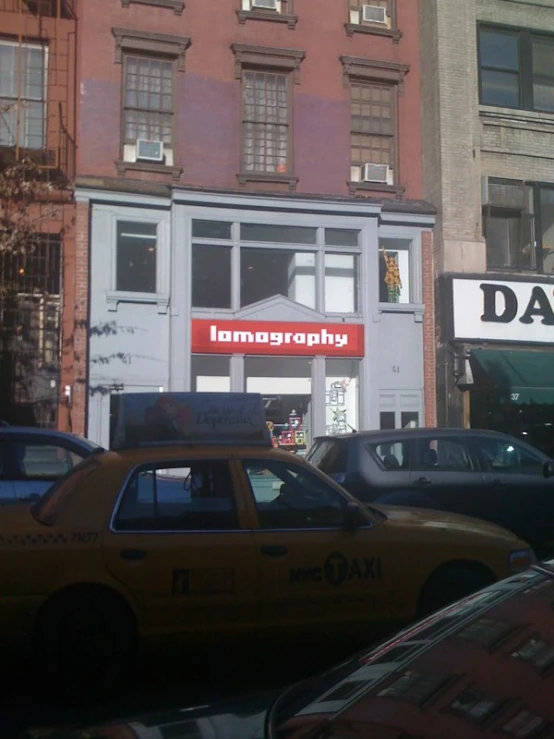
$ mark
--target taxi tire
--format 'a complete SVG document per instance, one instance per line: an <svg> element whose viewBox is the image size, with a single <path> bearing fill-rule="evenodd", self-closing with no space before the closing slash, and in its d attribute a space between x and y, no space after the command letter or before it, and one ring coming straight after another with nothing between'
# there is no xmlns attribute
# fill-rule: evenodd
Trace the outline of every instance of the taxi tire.
<svg viewBox="0 0 554 739"><path fill-rule="evenodd" d="M444 566L433 573L426 582L422 590L418 605L418 618L422 618L476 592L481 589L490 585L496 581L495 575L485 568L479 569L468 566L452 564Z"/></svg>
<svg viewBox="0 0 554 739"><path fill-rule="evenodd" d="M101 695L111 693L121 682L132 665L136 650L136 626L133 617L125 603L117 596L94 589L79 590L73 593L62 594L47 605L41 616L35 635L36 653L56 690L62 688L65 696L77 700L85 698L93 699Z"/></svg>

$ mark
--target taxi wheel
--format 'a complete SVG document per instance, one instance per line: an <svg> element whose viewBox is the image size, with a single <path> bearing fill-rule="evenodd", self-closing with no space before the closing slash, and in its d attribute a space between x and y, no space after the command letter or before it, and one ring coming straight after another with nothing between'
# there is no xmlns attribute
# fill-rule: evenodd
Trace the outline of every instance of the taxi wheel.
<svg viewBox="0 0 554 739"><path fill-rule="evenodd" d="M461 599L470 595L485 587L494 583L496 579L491 571L473 569L469 566L457 565L447 565L433 573L423 587L418 606L418 617L422 618Z"/></svg>
<svg viewBox="0 0 554 739"><path fill-rule="evenodd" d="M71 693L75 698L92 697L112 690L122 679L131 666L136 649L136 628L133 617L128 608L118 597L95 589L80 589L75 592L60 595L45 607L35 635L37 652L45 670L56 685L63 684L64 694Z"/></svg>

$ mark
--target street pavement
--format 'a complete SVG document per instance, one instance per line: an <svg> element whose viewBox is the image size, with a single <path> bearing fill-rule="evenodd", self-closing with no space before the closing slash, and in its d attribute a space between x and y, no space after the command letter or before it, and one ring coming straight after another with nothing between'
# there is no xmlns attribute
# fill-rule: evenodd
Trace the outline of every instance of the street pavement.
<svg viewBox="0 0 554 739"><path fill-rule="evenodd" d="M4 666L0 702L0 739L13 739L29 728L79 726L128 717L149 712L203 704L225 698L265 690L278 689L322 671L346 658L359 648L360 644L349 643L336 646L284 647L246 650L232 649L220 649L194 656L185 654L161 655L151 658L136 670L120 693L100 703L76 705L64 700L62 696L52 699L41 676L36 674L29 665Z"/></svg>

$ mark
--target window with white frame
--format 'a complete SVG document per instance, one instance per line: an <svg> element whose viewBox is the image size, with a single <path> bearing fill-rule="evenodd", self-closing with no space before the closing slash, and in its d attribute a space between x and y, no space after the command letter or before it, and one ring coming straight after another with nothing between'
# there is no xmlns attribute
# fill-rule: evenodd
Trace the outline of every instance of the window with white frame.
<svg viewBox="0 0 554 739"><path fill-rule="evenodd" d="M117 222L116 243L116 265L115 288L117 292L157 293L157 276L158 227L156 223L148 222L122 220Z"/></svg>
<svg viewBox="0 0 554 739"><path fill-rule="evenodd" d="M379 302L384 303L408 303L412 302L410 278L411 272L411 262L412 240L403 238L379 238Z"/></svg>
<svg viewBox="0 0 554 739"><path fill-rule="evenodd" d="M232 239L232 223L195 219L192 224L192 304L194 308L214 308L234 310L268 299L276 295L282 295L302 305L327 313L359 313L360 230L356 229L326 228L260 223L237 223L237 239ZM239 289L232 295L233 269L238 269ZM324 297L320 306L318 295L322 293ZM239 252L235 260L233 250Z"/></svg>
<svg viewBox="0 0 554 739"><path fill-rule="evenodd" d="M0 146L7 147L19 146L31 150L42 150L45 146L46 84L48 50L45 46L24 44L2 40L0 44Z"/></svg>

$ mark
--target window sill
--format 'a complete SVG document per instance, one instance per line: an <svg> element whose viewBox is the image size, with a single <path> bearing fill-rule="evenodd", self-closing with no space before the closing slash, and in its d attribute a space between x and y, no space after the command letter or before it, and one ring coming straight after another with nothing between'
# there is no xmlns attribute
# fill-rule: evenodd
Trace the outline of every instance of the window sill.
<svg viewBox="0 0 554 739"><path fill-rule="evenodd" d="M352 36L356 33L381 36L392 38L394 43L398 43L402 37L403 33L399 29L383 28L358 24L346 23L345 26L346 32L348 36Z"/></svg>
<svg viewBox="0 0 554 739"><path fill-rule="evenodd" d="M247 20L258 20L286 24L288 25L289 29L294 29L298 20L297 16L277 13L273 11L255 10L237 10L236 12L240 24L245 24Z"/></svg>
<svg viewBox="0 0 554 739"><path fill-rule="evenodd" d="M546 123L550 125L554 124L554 113L525 110L526 109L499 107L479 104L479 113L481 117L493 120L504 121L508 119L511 121L519 121L525 123L533 122L536 123Z"/></svg>
<svg viewBox="0 0 554 739"><path fill-rule="evenodd" d="M242 172L237 175L237 179L240 185L243 186L250 182L255 183L263 183L286 184L291 192L295 191L299 180L299 177L288 174L248 172Z"/></svg>
<svg viewBox="0 0 554 739"><path fill-rule="evenodd" d="M177 15L181 15L185 6L184 0L121 0L122 7L128 7L132 4L136 4L153 6L161 8L173 9L174 13Z"/></svg>
<svg viewBox="0 0 554 739"><path fill-rule="evenodd" d="M128 171L145 172L145 173L170 175L173 181L178 182L181 176L183 170L179 167L171 166L160 164L137 162L127 162L119 159L116 163L117 173L121 176L125 176Z"/></svg>
<svg viewBox="0 0 554 739"><path fill-rule="evenodd" d="M387 303L380 302L378 310L379 316L383 313L392 313L413 314L415 323L422 323L426 305L409 303Z"/></svg>
<svg viewBox="0 0 554 739"><path fill-rule="evenodd" d="M402 198L406 188L399 185L390 185L378 183L359 182L353 181L348 181L348 189L350 195L355 195L361 192L365 192L389 194L393 194L398 198Z"/></svg>
<svg viewBox="0 0 554 739"><path fill-rule="evenodd" d="M119 303L148 304L156 304L158 309L158 314L167 314L170 300L169 294L157 293L127 292L119 291L106 291L106 302L108 307L108 311L113 312L117 312Z"/></svg>

